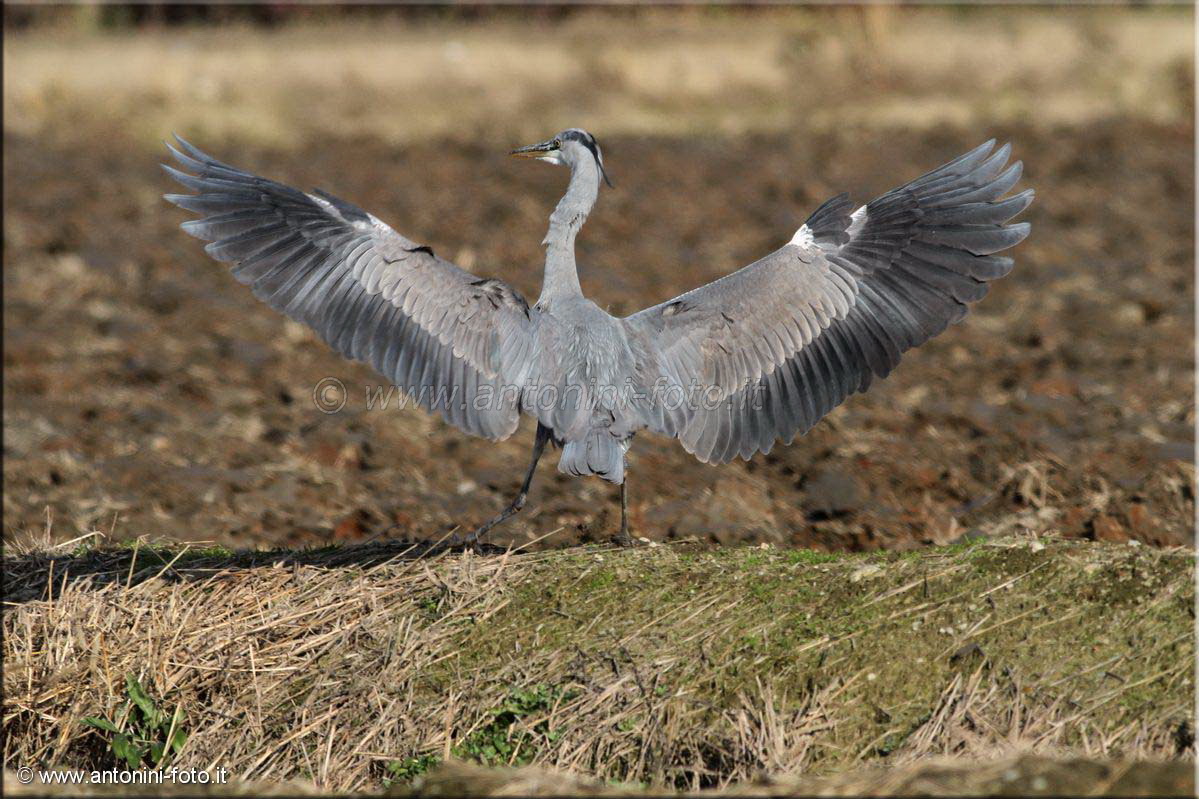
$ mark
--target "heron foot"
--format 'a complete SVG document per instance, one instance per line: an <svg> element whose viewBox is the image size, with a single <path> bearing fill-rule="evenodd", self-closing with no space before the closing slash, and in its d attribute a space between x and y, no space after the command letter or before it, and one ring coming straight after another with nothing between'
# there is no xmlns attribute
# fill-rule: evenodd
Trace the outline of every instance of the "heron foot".
<svg viewBox="0 0 1199 799"><path fill-rule="evenodd" d="M627 531L623 531L612 538L613 543L618 546L624 548L633 548L639 546L642 542L637 541L628 535Z"/></svg>
<svg viewBox="0 0 1199 799"><path fill-rule="evenodd" d="M526 493L522 492L502 511L498 515L481 526L472 533L460 541L462 545L477 548L482 539L488 535L492 529L520 511L524 507L527 497Z"/></svg>
<svg viewBox="0 0 1199 799"><path fill-rule="evenodd" d="M622 517L620 530L613 538L613 543L623 548L632 548L643 544L644 542L633 538L630 534L628 520L627 509L622 508Z"/></svg>

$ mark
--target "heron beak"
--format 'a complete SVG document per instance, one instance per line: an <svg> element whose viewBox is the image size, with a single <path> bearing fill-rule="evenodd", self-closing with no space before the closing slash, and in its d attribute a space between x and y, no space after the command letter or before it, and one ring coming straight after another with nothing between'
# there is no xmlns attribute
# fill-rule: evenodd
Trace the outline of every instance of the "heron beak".
<svg viewBox="0 0 1199 799"><path fill-rule="evenodd" d="M530 158L536 158L543 157L548 154L555 151L552 140L514 149L509 154L515 157Z"/></svg>

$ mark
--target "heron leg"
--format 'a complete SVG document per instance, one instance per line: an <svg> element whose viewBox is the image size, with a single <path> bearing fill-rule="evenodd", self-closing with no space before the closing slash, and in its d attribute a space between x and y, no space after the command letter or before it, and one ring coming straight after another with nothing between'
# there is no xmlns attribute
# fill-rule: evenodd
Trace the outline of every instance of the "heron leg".
<svg viewBox="0 0 1199 799"><path fill-rule="evenodd" d="M621 518L620 533L616 536L615 541L619 546L626 547L634 546L634 542L629 533L628 516L627 489L627 459L626 457L625 470L625 477L620 486Z"/></svg>
<svg viewBox="0 0 1199 799"><path fill-rule="evenodd" d="M551 436L551 430L538 422L535 440L530 464L518 494L507 507L495 517L484 524L463 540L465 545L473 545L490 532L490 530L521 510L524 506L531 486L537 464Z"/></svg>

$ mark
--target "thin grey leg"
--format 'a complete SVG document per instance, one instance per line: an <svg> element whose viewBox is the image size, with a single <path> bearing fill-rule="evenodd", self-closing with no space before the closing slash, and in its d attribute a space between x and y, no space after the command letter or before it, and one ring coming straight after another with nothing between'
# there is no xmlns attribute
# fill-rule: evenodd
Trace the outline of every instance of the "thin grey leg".
<svg viewBox="0 0 1199 799"><path fill-rule="evenodd" d="M493 528L521 510L524 506L535 472L539 460L551 436L550 429L545 427L539 422L537 428L531 461L519 492L510 504L495 517L480 527L464 539L463 543L469 545L474 544L489 533Z"/></svg>
<svg viewBox="0 0 1199 799"><path fill-rule="evenodd" d="M627 489L628 470L626 457L625 468L625 477L620 486L621 518L620 533L616 536L615 541L618 545L626 547L635 545L629 533L628 516Z"/></svg>

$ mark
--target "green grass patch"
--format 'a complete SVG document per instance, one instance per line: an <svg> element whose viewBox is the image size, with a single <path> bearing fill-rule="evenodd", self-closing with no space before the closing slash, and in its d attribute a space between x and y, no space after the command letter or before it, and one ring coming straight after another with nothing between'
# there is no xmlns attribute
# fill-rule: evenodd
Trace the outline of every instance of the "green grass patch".
<svg viewBox="0 0 1199 799"><path fill-rule="evenodd" d="M100 717L84 717L82 723L106 735L109 750L115 761L126 763L131 770L146 767L160 767L182 752L188 736L184 728L184 713L180 705L171 713L164 712L145 690L138 679L131 674L126 676L127 702L112 719Z"/></svg>

